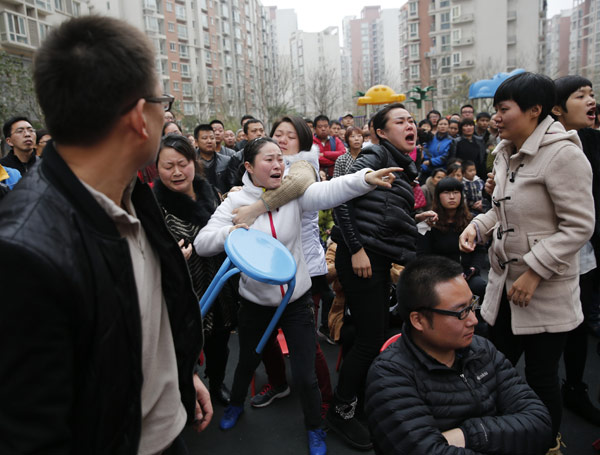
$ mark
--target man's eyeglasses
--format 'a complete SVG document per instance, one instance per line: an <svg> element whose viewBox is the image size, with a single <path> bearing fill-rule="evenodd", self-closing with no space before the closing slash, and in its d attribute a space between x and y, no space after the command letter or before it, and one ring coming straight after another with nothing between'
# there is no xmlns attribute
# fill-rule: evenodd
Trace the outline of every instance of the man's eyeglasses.
<svg viewBox="0 0 600 455"><path fill-rule="evenodd" d="M155 103L162 104L163 110L168 112L171 108L175 98L171 95L165 94L165 95L157 97L143 97L147 102L151 103Z"/></svg>
<svg viewBox="0 0 600 455"><path fill-rule="evenodd" d="M174 96L167 94L162 95L164 96L152 97L140 97L150 103L162 104L163 110L168 111L170 110L174 101ZM133 108L137 103L139 99L128 105L122 110L122 114L124 114Z"/></svg>
<svg viewBox="0 0 600 455"><path fill-rule="evenodd" d="M469 315L471 311L475 311L480 309L479 300L480 300L479 296L473 296L469 305L464 308L460 311L455 311L445 310L434 308L421 308L415 311L429 311L435 313L456 317L457 319L462 320L466 319Z"/></svg>
<svg viewBox="0 0 600 455"><path fill-rule="evenodd" d="M15 129L11 134L11 136L15 134L18 135L22 135L26 132L30 134L35 134L36 132L36 130L31 127L26 127L28 128L22 127Z"/></svg>

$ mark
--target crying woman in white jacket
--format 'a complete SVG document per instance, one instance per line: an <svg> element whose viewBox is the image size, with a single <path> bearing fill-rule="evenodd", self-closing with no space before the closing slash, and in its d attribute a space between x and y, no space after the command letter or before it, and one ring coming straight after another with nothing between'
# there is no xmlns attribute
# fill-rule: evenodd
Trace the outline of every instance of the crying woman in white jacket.
<svg viewBox="0 0 600 455"><path fill-rule="evenodd" d="M397 168L388 168L375 171L368 169L329 181L312 183L302 196L287 203L275 211L260 215L253 224L253 228L273 235L289 249L297 264L296 287L279 323L286 337L294 381L299 390L311 447L321 446L325 454L325 435L321 428L320 395L314 368L315 354L314 306L310 294L311 282L303 254L301 237L303 212L327 209L371 191L377 185L390 188ZM223 251L226 238L232 230L246 226L233 224L233 210L256 202L264 191L278 188L281 184L285 169L282 152L276 142L268 138L259 138L248 143L244 150L245 172L242 191L230 193L195 239L194 247L199 256L210 256ZM239 288L241 304L238 316L240 348L239 358L235 373L231 397L231 405L226 408L220 425L223 430L232 429L242 413L247 391L254 371L261 361L253 352L282 298L279 287L258 282L241 273Z"/></svg>

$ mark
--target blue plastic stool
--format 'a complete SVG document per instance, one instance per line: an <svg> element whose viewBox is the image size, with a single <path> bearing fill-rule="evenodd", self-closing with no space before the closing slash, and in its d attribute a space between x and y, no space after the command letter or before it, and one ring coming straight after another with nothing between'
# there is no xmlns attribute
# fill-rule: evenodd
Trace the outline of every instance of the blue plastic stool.
<svg viewBox="0 0 600 455"><path fill-rule="evenodd" d="M247 229L240 228L233 231L227 238L225 242L225 250L227 257L199 302L202 317L204 318L227 280L236 273L242 272L252 279L265 283L275 285L288 285L288 288L282 300L255 351L260 354L278 322L294 291L295 285L296 263L291 253L282 243L268 234L254 229Z"/></svg>

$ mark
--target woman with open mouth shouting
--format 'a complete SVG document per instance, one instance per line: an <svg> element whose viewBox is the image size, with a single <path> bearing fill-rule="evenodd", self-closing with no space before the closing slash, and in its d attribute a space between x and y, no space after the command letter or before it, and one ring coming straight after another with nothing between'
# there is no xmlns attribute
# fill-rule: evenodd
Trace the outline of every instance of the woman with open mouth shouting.
<svg viewBox="0 0 600 455"><path fill-rule="evenodd" d="M302 196L287 203L275 211L260 215L253 224L253 228L273 235L289 249L297 263L296 286L289 303L281 317L280 324L287 341L294 378L300 392L311 455L322 455L326 453L325 434L322 429L321 400L315 372L315 352L314 307L310 293L311 282L302 248L302 212L326 209L371 191L378 185L390 189L395 179L394 173L402 170L397 167L373 171L369 169L329 181L312 183ZM233 224L234 208L253 204L266 191L278 188L281 184L285 168L283 154L276 142L269 138L258 138L249 142L244 149L245 172L241 191L230 193L195 239L194 248L199 255L209 256L223 251L226 237L234 229L247 226ZM254 281L241 274L239 289L241 303L238 316L240 347L240 355L234 378L230 406L226 408L220 424L221 429L228 430L234 427L243 411L243 406L253 373L261 359L253 352L281 300L279 287Z"/></svg>

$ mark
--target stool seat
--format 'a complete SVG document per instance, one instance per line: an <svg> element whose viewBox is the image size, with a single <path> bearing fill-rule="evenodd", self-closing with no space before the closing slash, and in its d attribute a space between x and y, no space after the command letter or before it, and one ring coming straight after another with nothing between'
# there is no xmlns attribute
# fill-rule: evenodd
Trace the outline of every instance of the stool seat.
<svg viewBox="0 0 600 455"><path fill-rule="evenodd" d="M279 285L286 284L295 276L296 270L295 260L287 248L280 242L268 234L254 229L245 229L241 228L233 231L227 238L225 242L225 252L235 266L252 279L269 284Z"/></svg>
<svg viewBox="0 0 600 455"><path fill-rule="evenodd" d="M254 280L274 285L289 285L285 294L282 287L282 300L257 347L256 352L260 354L284 311L295 289L296 262L293 256L281 242L262 231L239 228L230 233L225 242L225 250L227 257L200 300L199 304L202 318L206 315L226 281L235 274L242 272Z"/></svg>

